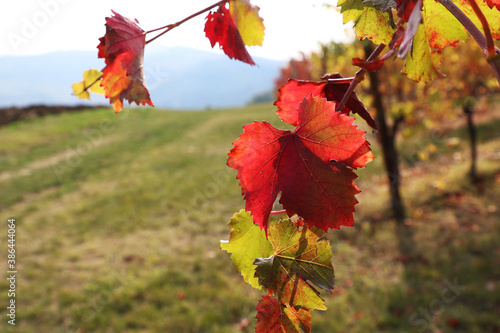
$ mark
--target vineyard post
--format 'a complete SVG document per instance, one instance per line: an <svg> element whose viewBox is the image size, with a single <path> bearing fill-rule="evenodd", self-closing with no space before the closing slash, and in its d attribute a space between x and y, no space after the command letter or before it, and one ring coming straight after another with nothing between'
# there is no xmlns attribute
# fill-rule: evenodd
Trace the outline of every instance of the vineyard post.
<svg viewBox="0 0 500 333"><path fill-rule="evenodd" d="M379 89L380 84L379 80L378 73L370 70L368 74L370 86L370 93L373 98L373 105L376 110L376 120L383 153L383 157L389 184L391 200L391 205L394 217L398 225L404 225L405 219L405 209L400 191L400 173L398 161L398 152L395 144L395 140L398 124L402 121L402 117L395 120L391 129L386 120L386 114L382 99L382 94ZM373 53L373 47L371 43L365 43L363 47L367 57Z"/></svg>
<svg viewBox="0 0 500 333"><path fill-rule="evenodd" d="M477 131L473 119L474 110L473 103L468 101L465 101L462 107L467 120L467 127L469 135L470 140L471 152L471 164L469 172L469 175L472 182L474 184L478 183L479 179L477 171Z"/></svg>

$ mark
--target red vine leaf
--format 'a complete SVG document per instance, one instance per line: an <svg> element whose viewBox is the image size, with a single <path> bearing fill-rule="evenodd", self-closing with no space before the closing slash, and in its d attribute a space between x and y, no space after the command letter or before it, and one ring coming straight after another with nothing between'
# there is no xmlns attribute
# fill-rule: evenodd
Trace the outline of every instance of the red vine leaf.
<svg viewBox="0 0 500 333"><path fill-rule="evenodd" d="M102 70L103 74L103 79L101 85L105 91L105 95L113 105L115 112L121 111L124 99L137 104L148 104L153 106L150 96L145 84L145 80L143 68L145 40L145 35L142 29L138 25L138 20L132 20L112 11L115 16L106 18L106 34L101 38L98 47L98 57L105 59L106 67Z"/></svg>
<svg viewBox="0 0 500 333"><path fill-rule="evenodd" d="M368 71L378 71L383 67L384 61L385 60L377 59L369 61L368 61L358 58L353 58L352 61L352 65L354 65L363 68Z"/></svg>
<svg viewBox="0 0 500 333"><path fill-rule="evenodd" d="M411 15L416 4L418 0L395 0L396 4L396 7L398 16L408 22Z"/></svg>
<svg viewBox="0 0 500 333"><path fill-rule="evenodd" d="M279 108L276 112L283 121L294 126L298 125L299 112L298 110L300 103L305 99L303 98L311 94L314 96L320 96L325 97L323 93L324 87L326 86L326 82L318 82L302 80L289 79L288 82L279 89L279 96L277 101L273 104Z"/></svg>
<svg viewBox="0 0 500 333"><path fill-rule="evenodd" d="M412 13L410 15L407 26L404 32L404 35L402 39L398 53L398 57L402 58L406 57L419 26L422 21L422 1L418 0L416 1L418 2L414 5Z"/></svg>
<svg viewBox="0 0 500 333"><path fill-rule="evenodd" d="M339 229L341 225L352 227L354 206L357 202L354 195L360 192L353 181L357 177L351 168L365 167L367 162L373 159L369 144L364 137L365 132L358 129L353 125L354 118L335 111L335 103L328 102L323 98L310 95L299 105L297 128L293 131L278 130L266 122L256 122L244 126L244 133L233 143L234 147L229 154L228 166L238 171L237 175L246 203L246 210L251 212L255 223L267 231L268 219L274 202L281 191L281 201L289 216L298 214L311 226L316 226L325 231L331 228Z"/></svg>
<svg viewBox="0 0 500 333"><path fill-rule="evenodd" d="M217 11L213 13L211 11L206 18L205 30L206 36L210 41L212 48L218 43L223 52L232 59L236 59L252 65L256 65L248 52L236 25L232 18L228 9L224 5L219 7Z"/></svg>
<svg viewBox="0 0 500 333"><path fill-rule="evenodd" d="M349 86L348 82L340 84L336 83L320 82L290 79L287 83L279 89L280 94L278 99L274 104L279 108L277 113L283 121L292 125L297 126L298 122L298 108L304 97L310 94L323 97L330 101L339 103L342 99ZM374 129L378 128L376 123L362 102L358 99L357 94L353 92L342 112L346 114L350 112L357 113ZM323 79L334 78L341 78L341 74L335 73L323 77Z"/></svg>
<svg viewBox="0 0 500 333"><path fill-rule="evenodd" d="M500 12L500 0L485 0L486 4L492 9L495 6L497 10L499 10Z"/></svg>
<svg viewBox="0 0 500 333"><path fill-rule="evenodd" d="M302 332L309 333L311 325L311 315L309 310L300 308L296 309L292 307L288 307L280 301L269 296L263 296L256 308L257 314L256 333L298 333Z"/></svg>

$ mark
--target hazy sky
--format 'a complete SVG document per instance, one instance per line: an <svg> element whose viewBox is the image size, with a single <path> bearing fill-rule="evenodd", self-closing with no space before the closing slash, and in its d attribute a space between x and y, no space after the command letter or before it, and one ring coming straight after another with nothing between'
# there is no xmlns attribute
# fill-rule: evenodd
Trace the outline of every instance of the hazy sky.
<svg viewBox="0 0 500 333"><path fill-rule="evenodd" d="M23 0L19 1L4 1L0 8L0 55L21 55L38 54L62 50L95 50L98 43L98 38L104 36L104 18L111 15L111 8L124 16L138 19L141 26L146 31L179 21L187 16L216 2L216 0L155 0L84 0ZM339 41L346 40L346 35L340 14L335 9L326 9L322 4L335 4L337 0L251 0L252 4L261 7L260 13L266 27L266 34L263 47L251 47L249 51L251 55L277 59L286 59L297 55L299 51L308 51L317 49L318 42ZM186 46L210 51L210 44L203 31L206 13L196 19L185 23L152 43L170 46Z"/></svg>

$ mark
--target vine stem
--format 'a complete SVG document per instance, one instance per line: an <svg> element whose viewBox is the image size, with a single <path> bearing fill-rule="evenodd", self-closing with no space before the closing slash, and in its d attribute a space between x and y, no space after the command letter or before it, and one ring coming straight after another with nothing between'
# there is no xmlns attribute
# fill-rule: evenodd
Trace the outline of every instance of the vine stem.
<svg viewBox="0 0 500 333"><path fill-rule="evenodd" d="M334 78L328 79L328 82L330 82L334 84L341 84L350 83L356 78L352 77L347 77L349 78Z"/></svg>
<svg viewBox="0 0 500 333"><path fill-rule="evenodd" d="M286 210L284 209L282 210L272 211L271 210L270 215L278 215L285 214L286 212Z"/></svg>
<svg viewBox="0 0 500 333"><path fill-rule="evenodd" d="M356 87L365 77L366 69L362 68L355 74L354 79L350 83L350 85L339 104L337 106L336 111L341 112ZM367 62L372 60L378 57L381 53L385 47L385 44L379 44L375 50L371 53L367 60ZM335 82L335 79L328 79L328 82Z"/></svg>
<svg viewBox="0 0 500 333"><path fill-rule="evenodd" d="M482 25L484 32L484 37L485 35L487 45L486 46L486 53L489 60L492 60L496 55L495 47L489 24L486 18L475 0L468 0L468 2L473 9L476 15L480 21Z"/></svg>
<svg viewBox="0 0 500 333"><path fill-rule="evenodd" d="M103 74L102 74L91 83L86 87L85 86L83 90L82 93L89 90L89 89L101 79L103 78ZM73 93L73 95L77 95L75 94Z"/></svg>
<svg viewBox="0 0 500 333"><path fill-rule="evenodd" d="M176 27L195 17L200 15L207 11L208 11L216 7L221 6L230 1L228 0L222 0L195 13L189 16L184 19L173 24L170 24L162 27L147 31L144 33L145 35L149 33L155 32L160 30L167 29L146 42L146 44L147 44L153 41L166 33Z"/></svg>
<svg viewBox="0 0 500 333"><path fill-rule="evenodd" d="M436 0L440 3L458 20L471 35L478 44L483 50L490 65L493 69L496 75L498 81L500 84L500 60L495 59L500 52L494 45L487 46L493 41L489 42L488 43L487 39L470 19L464 14L462 10L458 7L450 0ZM483 14L478 7L480 14L479 14L483 19L478 16L483 26L486 35L491 35L488 24ZM491 58L491 51L495 51ZM477 5L474 0L468 2L470 3L474 2ZM484 21L488 29L485 28ZM477 11L475 15L478 15ZM489 51L487 50L493 48Z"/></svg>

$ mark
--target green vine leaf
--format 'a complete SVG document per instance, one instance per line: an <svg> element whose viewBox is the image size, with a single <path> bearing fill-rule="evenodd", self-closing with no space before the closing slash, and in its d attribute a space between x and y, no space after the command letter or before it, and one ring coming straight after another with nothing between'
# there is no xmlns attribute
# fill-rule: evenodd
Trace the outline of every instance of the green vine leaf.
<svg viewBox="0 0 500 333"><path fill-rule="evenodd" d="M256 258L263 257L267 257L273 254L273 249L271 244L267 239L264 231L258 225L254 224L250 213L242 210L240 212L233 215L228 225L231 229L229 241L221 241L221 248L232 254L231 259L237 271L240 272L246 282L258 289L262 289L258 282L258 278L254 277L256 267L253 263Z"/></svg>
<svg viewBox="0 0 500 333"><path fill-rule="evenodd" d="M343 15L343 23L345 24L353 20L356 34L359 39L369 38L374 44L389 44L395 31L395 28L391 26L390 21L389 13L382 11L369 2L364 2L361 0L338 0L338 6L341 7L341 12Z"/></svg>
<svg viewBox="0 0 500 333"><path fill-rule="evenodd" d="M258 266L255 272L260 284L267 288L270 293L277 294L280 300L293 306L299 306L314 309L326 309L324 302L319 296L319 292L311 286L309 282L330 292L334 286L334 271L332 263L331 247L328 241L317 241L326 233L316 227L308 228L303 221L293 222L289 219L280 221L268 228L268 236L273 248L273 254L267 258L257 258L254 263Z"/></svg>

